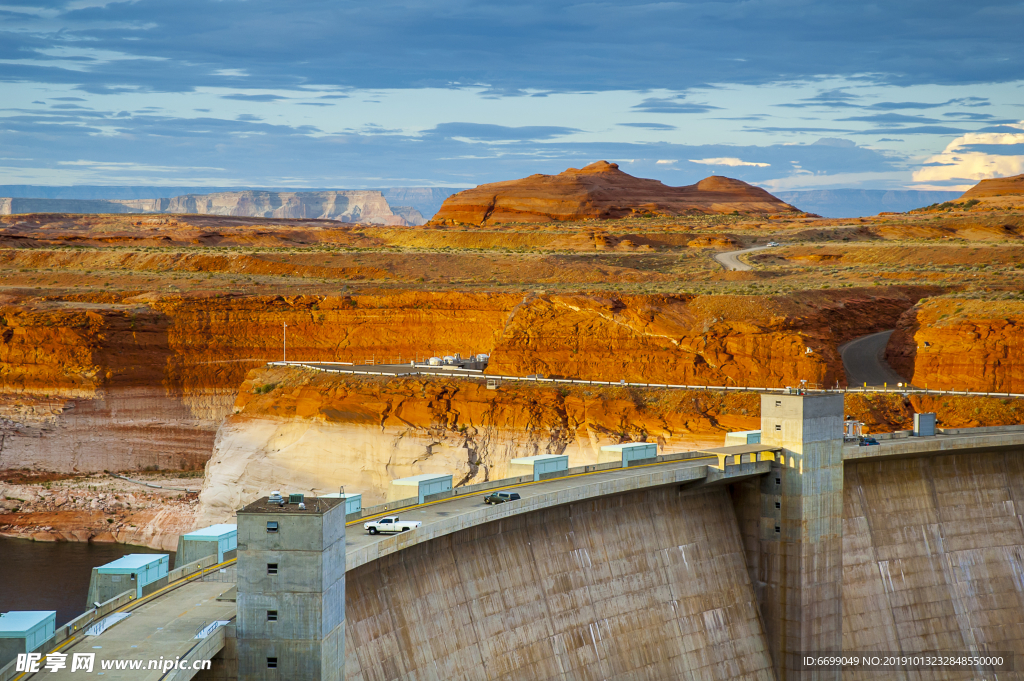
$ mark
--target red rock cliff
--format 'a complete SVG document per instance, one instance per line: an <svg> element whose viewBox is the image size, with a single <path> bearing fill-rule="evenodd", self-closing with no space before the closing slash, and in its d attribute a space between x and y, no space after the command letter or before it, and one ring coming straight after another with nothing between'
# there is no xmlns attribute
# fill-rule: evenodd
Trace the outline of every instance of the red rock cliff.
<svg viewBox="0 0 1024 681"><path fill-rule="evenodd" d="M935 298L921 302L901 316L888 347L886 357L891 366L917 386L935 389L1023 393L1024 386L1024 303L1016 301L992 301L945 298Z"/></svg>

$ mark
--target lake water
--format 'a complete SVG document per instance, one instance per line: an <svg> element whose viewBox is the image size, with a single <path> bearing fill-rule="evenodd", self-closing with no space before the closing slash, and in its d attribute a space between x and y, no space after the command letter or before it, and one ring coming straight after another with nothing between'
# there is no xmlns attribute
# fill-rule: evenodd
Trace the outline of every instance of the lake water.
<svg viewBox="0 0 1024 681"><path fill-rule="evenodd" d="M20 539L0 538L0 612L15 610L57 610L56 626L64 624L85 611L92 568L106 564L131 553L167 553L145 547L112 543L50 542L36 542ZM174 555L172 551L170 560L173 566Z"/></svg>

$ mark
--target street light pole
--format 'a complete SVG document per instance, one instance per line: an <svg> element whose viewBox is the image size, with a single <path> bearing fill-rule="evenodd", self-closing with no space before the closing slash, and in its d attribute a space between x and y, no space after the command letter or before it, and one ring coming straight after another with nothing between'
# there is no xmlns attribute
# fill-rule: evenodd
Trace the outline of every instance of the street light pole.
<svg viewBox="0 0 1024 681"><path fill-rule="evenodd" d="M286 349L287 335L287 323L283 321L283 362L287 363L287 353Z"/></svg>

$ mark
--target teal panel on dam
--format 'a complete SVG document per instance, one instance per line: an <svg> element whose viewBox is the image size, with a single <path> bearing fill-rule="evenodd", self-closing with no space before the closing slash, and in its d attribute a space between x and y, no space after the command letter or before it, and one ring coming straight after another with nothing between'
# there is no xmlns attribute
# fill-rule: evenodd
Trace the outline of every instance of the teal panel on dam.
<svg viewBox="0 0 1024 681"><path fill-rule="evenodd" d="M167 584L169 569L169 554L129 554L115 561L93 569L89 595L89 604L105 601L116 596L125 591L135 590L137 599Z"/></svg>
<svg viewBox="0 0 1024 681"><path fill-rule="evenodd" d="M33 652L53 637L55 630L56 611L12 611L5 613L0 613L0 669L6 665L19 654Z"/></svg>
<svg viewBox="0 0 1024 681"><path fill-rule="evenodd" d="M319 498L338 498L345 499L346 512L346 516L357 513L360 513L362 509L361 500L361 494L355 493L333 493L323 495Z"/></svg>
<svg viewBox="0 0 1024 681"><path fill-rule="evenodd" d="M623 443L612 445L605 445L600 448L598 463L621 462L623 468L640 461L653 460L658 456L657 443Z"/></svg>
<svg viewBox="0 0 1024 681"><path fill-rule="evenodd" d="M392 480L387 493L387 502L396 501L406 499L417 498L419 503L423 503L426 496L452 490L453 475L447 474L422 474L414 476Z"/></svg>
<svg viewBox="0 0 1024 681"><path fill-rule="evenodd" d="M234 557L237 546L237 524L217 524L188 533L179 537L176 565L180 567L209 555L217 554L217 563Z"/></svg>
<svg viewBox="0 0 1024 681"><path fill-rule="evenodd" d="M535 456L512 458L510 462L508 477L532 476L535 481L539 480L542 474L568 470L568 455L536 455Z"/></svg>

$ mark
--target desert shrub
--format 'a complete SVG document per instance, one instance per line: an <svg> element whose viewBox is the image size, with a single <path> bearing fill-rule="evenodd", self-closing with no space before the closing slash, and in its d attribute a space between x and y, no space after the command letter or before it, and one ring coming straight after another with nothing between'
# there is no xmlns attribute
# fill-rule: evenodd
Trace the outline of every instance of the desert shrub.
<svg viewBox="0 0 1024 681"><path fill-rule="evenodd" d="M274 390L279 384L277 383L271 383L267 384L264 384L253 388L253 393L263 395L261 394L266 394Z"/></svg>

